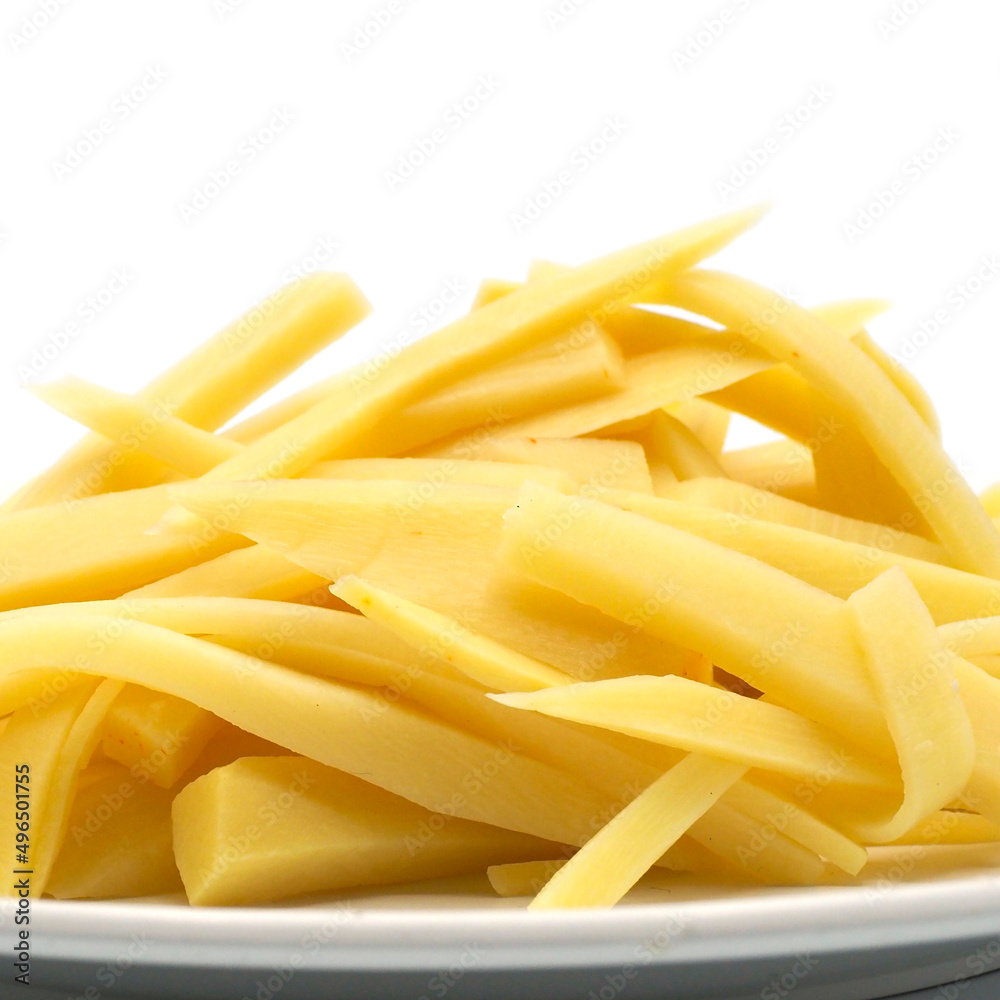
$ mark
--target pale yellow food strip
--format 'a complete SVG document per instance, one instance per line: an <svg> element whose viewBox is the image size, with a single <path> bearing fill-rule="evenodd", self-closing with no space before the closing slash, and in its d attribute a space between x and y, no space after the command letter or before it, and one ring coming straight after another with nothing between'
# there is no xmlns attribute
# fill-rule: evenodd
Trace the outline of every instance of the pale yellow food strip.
<svg viewBox="0 0 1000 1000"><path fill-rule="evenodd" d="M968 657L969 662L980 668L986 673L993 677L1000 677L1000 655L996 654L979 654L981 655Z"/></svg>
<svg viewBox="0 0 1000 1000"><path fill-rule="evenodd" d="M709 451L694 432L678 419L663 409L654 414L649 430L650 450L655 459L668 464L679 482L704 477L724 477L725 473L719 463L718 458Z"/></svg>
<svg viewBox="0 0 1000 1000"><path fill-rule="evenodd" d="M879 346L867 332L863 330L852 336L852 341L868 355L885 373L907 399L934 435L940 439L941 435L940 421L932 401L926 391L913 374Z"/></svg>
<svg viewBox="0 0 1000 1000"><path fill-rule="evenodd" d="M426 686L426 676L409 671L397 678L401 687L428 707L449 703L452 719L476 726L479 734L500 739L506 730L536 756L573 773L582 762L587 774L612 796L622 788L648 785L657 777L657 769L669 766L677 760L641 750L644 744L632 740L613 749L607 746L587 745L586 738L594 729L533 732L509 717L497 720L497 728L482 727L483 704L481 698L454 698L456 686L438 681ZM441 622L434 616L421 615L401 620L382 604L381 595L365 582L349 578L340 582L350 588L343 594L368 614L370 608L361 602L366 595L375 597L375 615L422 650L438 645L451 651L447 664L474 675L488 686L509 691L542 688L536 665L530 679L523 669L523 661L508 649L451 626L444 634L446 641L442 642ZM811 849L819 849L847 871L854 872L859 849L824 823L799 808L784 803L772 792L749 786L743 790L740 802L750 808L743 810L759 817L777 811L787 833ZM642 757L647 769L637 774L635 762L620 758L621 751ZM676 856L664 860L660 863L688 865ZM317 664L296 664L305 669L317 669ZM874 778L877 784L887 784L883 778ZM830 754L822 762L829 767ZM680 843L689 850L689 840Z"/></svg>
<svg viewBox="0 0 1000 1000"><path fill-rule="evenodd" d="M916 410L877 364L853 344L845 341L820 320L771 291L740 278L715 272L691 271L677 276L670 286L669 301L712 318L742 332L751 342L770 351L779 360L788 363L817 389L848 410L873 451L906 492L960 568L994 577L1000 576L1000 534L973 493Z"/></svg>
<svg viewBox="0 0 1000 1000"><path fill-rule="evenodd" d="M887 843L902 837L914 826L958 797L969 783L976 761L976 746L971 724L948 654L921 599L901 568L895 567L852 595L847 602L856 624L868 668L894 740L902 772L904 792L901 804L884 816L856 825L860 838L873 843Z"/></svg>
<svg viewBox="0 0 1000 1000"><path fill-rule="evenodd" d="M621 811L558 870L529 905L529 909L611 906L618 902L667 849L698 819L704 815L727 789L744 774L745 767L690 754L659 778Z"/></svg>
<svg viewBox="0 0 1000 1000"><path fill-rule="evenodd" d="M166 596L226 596L289 601L329 584L329 578L321 576L291 562L283 555L260 545L250 545L195 565L130 592L130 596L143 597ZM407 497L399 500L405 506L422 504L422 495L436 490L444 482L516 487L530 478L558 489L575 491L577 483L559 471L540 467L455 459L439 460L402 459L357 459L321 463L309 470L309 477L324 478L392 479L410 481L415 484Z"/></svg>
<svg viewBox="0 0 1000 1000"><path fill-rule="evenodd" d="M593 322L549 340L502 363L457 382L411 404L400 414L392 414L374 426L368 452L394 455L457 432L514 420L553 406L568 405L618 389L625 383L620 348ZM320 402L342 382L340 373L306 388L231 427L225 435L247 445L298 416ZM365 371L362 364L355 374Z"/></svg>
<svg viewBox="0 0 1000 1000"><path fill-rule="evenodd" d="M227 551L247 545L247 540L215 529L188 534L149 536L144 531L170 507L165 485L91 497L65 505L61 503L0 516L0 541L4 570L0 577L0 610L63 601L115 597Z"/></svg>
<svg viewBox="0 0 1000 1000"><path fill-rule="evenodd" d="M11 786L10 791L0 802L0 815L9 838L8 858L13 860L17 843L27 843L28 864L17 865L34 871L37 863L46 868L58 849L58 843L52 841L54 830L46 821L46 810L53 805L54 794L62 787L60 771L64 747L72 729L101 683L96 679L85 678L74 684L67 684L43 703L23 706L13 714L0 737L0 762ZM22 790L27 792L29 817L20 815L15 794L15 776L21 776ZM44 873L40 879L31 878L32 890L39 895L44 889ZM9 882L2 895L16 895ZM25 835L18 841L19 832Z"/></svg>
<svg viewBox="0 0 1000 1000"><path fill-rule="evenodd" d="M812 450L818 505L848 516L902 528L930 537L933 533L914 503L879 458L858 427L849 407L832 399L824 392L811 387L812 415L812 431L809 441Z"/></svg>
<svg viewBox="0 0 1000 1000"><path fill-rule="evenodd" d="M172 793L153 784L136 779L126 768L104 761L95 761L80 776L67 821L67 833L46 884L46 892L57 899L131 898L180 892L183 888L174 859L170 813Z"/></svg>
<svg viewBox="0 0 1000 1000"><path fill-rule="evenodd" d="M970 721L975 739L976 759L972 777L962 794L961 801L965 807L976 811L994 823L1000 826L1000 681L992 677L959 656L952 656L951 667Z"/></svg>
<svg viewBox="0 0 1000 1000"><path fill-rule="evenodd" d="M215 430L309 358L365 318L371 307L352 280L342 274L319 273L280 289L178 362L136 395L147 401L170 401L174 415L204 430ZM164 466L115 447L100 435L90 434L53 466L1 506L0 512L6 513L111 491L139 487L162 481Z"/></svg>
<svg viewBox="0 0 1000 1000"><path fill-rule="evenodd" d="M605 439L533 437L529 438L487 437L473 445L477 459L505 463L519 463L562 471L583 487L585 493L611 488L628 489L652 493L652 483L645 453L641 445L633 441ZM463 448L462 444L450 446L447 451L454 454L456 447ZM543 481L536 475L531 477L535 481Z"/></svg>
<svg viewBox="0 0 1000 1000"><path fill-rule="evenodd" d="M359 610L367 617L387 627L410 643L424 661L446 662L486 687L498 690L532 690L571 683L572 678L563 672L508 648L484 636L472 633L458 621L385 591L354 575L341 578L332 589L335 594Z"/></svg>
<svg viewBox="0 0 1000 1000"><path fill-rule="evenodd" d="M724 802L739 809L745 815L783 834L852 875L857 875L868 861L868 854L864 847L856 843L839 830L803 809L794 796L784 797L761 785L752 774L749 778L735 784L725 793Z"/></svg>
<svg viewBox="0 0 1000 1000"><path fill-rule="evenodd" d="M180 792L173 802L173 835L177 864L191 905L257 905L307 894L477 872L494 863L529 859L554 849L547 841L426 810L349 774L300 757L246 757L197 779ZM233 858L232 843L240 845Z"/></svg>
<svg viewBox="0 0 1000 1000"><path fill-rule="evenodd" d="M499 426L493 433L501 437L567 437L582 436L711 391L769 367L772 362L762 353L745 344L742 353L733 353L734 337L710 331L684 341L678 341L659 351L638 356L625 362L625 388L595 399L558 409Z"/></svg>
<svg viewBox="0 0 1000 1000"><path fill-rule="evenodd" d="M789 439L776 441L723 453L719 458L721 466L728 477L741 483L805 503L816 500L815 477L812 454L807 447Z"/></svg>
<svg viewBox="0 0 1000 1000"><path fill-rule="evenodd" d="M14 775L15 765L29 764L30 808L31 818L28 856L32 889L39 897L45 890L47 880L66 831L73 788L79 773L87 763L99 740L99 726L109 706L122 687L120 682L107 680L97 683L87 680L74 686L41 707L30 705L18 711L0 739L0 756L9 774ZM12 796L11 808L2 810L11 832L16 830Z"/></svg>
<svg viewBox="0 0 1000 1000"><path fill-rule="evenodd" d="M130 591L127 596L142 597L167 597L212 596L287 601L329 583L328 579L292 563L284 556L261 545L252 544L247 547L228 552Z"/></svg>
<svg viewBox="0 0 1000 1000"><path fill-rule="evenodd" d="M601 315L615 311L622 302L722 248L760 216L757 210L729 215L611 255L544 282L533 283L476 310L417 342L370 380L344 375L337 389L310 410L250 445L242 455L216 467L208 476L216 480L241 480L293 476L324 458L343 457L342 450L356 446L375 423L401 411L413 401L534 346L580 322L600 322ZM191 512L179 511L166 520L175 527L192 522Z"/></svg>
<svg viewBox="0 0 1000 1000"><path fill-rule="evenodd" d="M712 662L770 695L772 700L887 756L892 745L843 601L752 558L671 527L597 501L565 496L528 483L506 516L499 560L508 569L625 621L641 613L645 630L710 656Z"/></svg>
<svg viewBox="0 0 1000 1000"><path fill-rule="evenodd" d="M716 803L711 813L696 821L688 831L689 836L731 860L737 869L751 877L772 884L801 885L814 886L824 881L831 870L816 853L776 829L770 820L763 821L750 817L723 800ZM707 828L710 818L715 828L710 833ZM775 878L774 872L782 872L780 880Z"/></svg>
<svg viewBox="0 0 1000 1000"><path fill-rule="evenodd" d="M786 363L779 365L712 393L709 398L714 402L743 414L801 443L807 443L813 435L814 423L811 413L812 395L808 382ZM848 337L878 365L908 399L934 434L940 438L940 428L936 413L926 393L912 375L899 365L877 345L862 327L888 307L887 303L876 300L859 300L813 307L810 311L844 336Z"/></svg>
<svg viewBox="0 0 1000 1000"><path fill-rule="evenodd" d="M243 447L228 438L201 430L173 415L171 405L113 391L73 376L64 376L57 380L28 387L30 392L63 414L123 446L156 459L185 476L198 477L241 451Z"/></svg>
<svg viewBox="0 0 1000 1000"><path fill-rule="evenodd" d="M732 480L706 477L676 484L664 492L665 498L718 509L738 516L781 524L826 535L844 541L866 546L876 552L887 551L934 563L946 564L946 555L940 546L921 537L881 525L850 518L794 501L774 493Z"/></svg>
<svg viewBox="0 0 1000 1000"><path fill-rule="evenodd" d="M135 776L164 788L170 788L178 782L222 725L221 720L200 708L180 699L133 685L125 685L110 706L101 725L100 746L104 755L128 767Z"/></svg>
<svg viewBox="0 0 1000 1000"><path fill-rule="evenodd" d="M745 517L702 506L669 499L609 490L601 498L608 502L760 560L831 594L845 599L893 566L901 566L915 586L937 624L969 619L1000 605L1000 584L996 580L877 548L869 547L783 524Z"/></svg>
<svg viewBox="0 0 1000 1000"><path fill-rule="evenodd" d="M955 811L940 811L932 814L909 830L906 834L892 843L896 845L931 846L945 845L987 843L1000 841L1000 826L975 813Z"/></svg>
<svg viewBox="0 0 1000 1000"><path fill-rule="evenodd" d="M780 707L680 677L631 677L525 692L487 695L502 704L602 728L744 765L807 779L829 772L831 761L841 758L850 745L830 730ZM890 766L850 760L836 775L836 782L893 790L899 783Z"/></svg>
<svg viewBox="0 0 1000 1000"><path fill-rule="evenodd" d="M455 815L561 842L579 843L590 835L589 821L608 807L606 798L551 768L514 751L493 745L413 709L387 703L377 692L314 677L138 621L93 657L82 672L145 685L197 704L237 726L312 759L350 773L365 775L368 781L437 812L449 808ZM100 628L115 620L97 616L34 615L6 618L0 625L0 640L5 650L3 675L71 661Z"/></svg>
<svg viewBox="0 0 1000 1000"><path fill-rule="evenodd" d="M564 468L542 461L547 455L538 454L535 462L519 462L512 457L491 460L486 456L474 459L448 458L386 458L352 459L324 462L312 467L305 478L349 480L395 480L415 483L412 503L419 503L421 499L448 483L493 486L508 489L516 489L529 480L543 483L557 489L574 492L583 481L584 468L576 468L577 475L569 471L570 462L564 463ZM645 484L641 475L636 475L627 480L641 487Z"/></svg>
<svg viewBox="0 0 1000 1000"><path fill-rule="evenodd" d="M947 648L963 657L971 657L983 654L1000 654L1000 601L995 609L997 613L962 621L956 621L939 627L939 635Z"/></svg>
<svg viewBox="0 0 1000 1000"><path fill-rule="evenodd" d="M330 581L352 573L425 607L459 620L463 625L581 679L639 674L703 672L701 656L647 633L636 615L625 624L543 587L491 580L505 512L517 501L517 492L463 484L443 484L431 497L414 499L412 484L389 481L344 481L296 480L254 484L248 494L245 485L198 482L178 484L174 498L206 518L225 517L230 527Z"/></svg>
<svg viewBox="0 0 1000 1000"><path fill-rule="evenodd" d="M486 305L521 287L522 283L513 280L494 278L484 278L480 283L474 296L472 305L473 309Z"/></svg>

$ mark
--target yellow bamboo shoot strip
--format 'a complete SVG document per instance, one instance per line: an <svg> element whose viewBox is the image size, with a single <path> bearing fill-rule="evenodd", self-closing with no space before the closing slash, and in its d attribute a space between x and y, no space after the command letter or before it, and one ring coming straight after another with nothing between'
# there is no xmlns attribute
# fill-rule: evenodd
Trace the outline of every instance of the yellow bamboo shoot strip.
<svg viewBox="0 0 1000 1000"><path fill-rule="evenodd" d="M180 597L211 596L258 599L273 601L288 601L329 583L328 579L292 563L284 556L261 545L252 544L247 547L223 554L131 591L126 596L143 597Z"/></svg>
<svg viewBox="0 0 1000 1000"><path fill-rule="evenodd" d="M817 853L778 831L770 820L760 821L749 816L723 800L716 803L711 814L701 818L688 829L689 836L726 857L737 859L737 867L751 876L775 885L771 872L778 869L784 872L784 884L815 885L825 880L829 871ZM707 827L711 820L716 831L710 834Z"/></svg>
<svg viewBox="0 0 1000 1000"><path fill-rule="evenodd" d="M561 858L545 861L539 860L491 866L487 868L487 875L492 887L497 894L506 898L524 896L535 896L560 868L564 866L569 858Z"/></svg>
<svg viewBox="0 0 1000 1000"><path fill-rule="evenodd" d="M494 862L531 858L554 848L544 840L433 813L352 776L299 757L247 757L195 780L178 794L172 809L176 858L189 900L194 905L258 905L304 894L478 872ZM233 842L243 845L233 859Z"/></svg>
<svg viewBox="0 0 1000 1000"><path fill-rule="evenodd" d="M620 388L625 383L620 349L594 323L585 327L548 341L501 364L457 382L408 406L401 415L394 415L376 427L369 451L375 454L386 452L392 454L480 424L514 420L553 406L567 405ZM306 388L235 425L225 435L247 445L298 416L336 390L343 376L338 374ZM406 437L393 436L402 430ZM354 371L365 371L364 364Z"/></svg>
<svg viewBox="0 0 1000 1000"><path fill-rule="evenodd" d="M526 480L541 482L552 488L574 492L583 481L580 477L585 470L580 467L575 475L569 471L570 463L566 461L564 470L542 461L548 455L538 454L535 462L519 462L513 458L499 460L446 458L385 458L351 459L319 463L308 471L308 478L366 481L371 480L394 480L414 483L414 498L418 499L448 483L501 487L505 489L518 489ZM629 478L640 488L645 484L640 473ZM635 461L645 465L644 456L633 456Z"/></svg>
<svg viewBox="0 0 1000 1000"><path fill-rule="evenodd" d="M811 388L813 431L809 441L813 456L818 504L846 515L902 528L932 537L933 533L913 502L876 454L858 427L850 409L818 389Z"/></svg>
<svg viewBox="0 0 1000 1000"><path fill-rule="evenodd" d="M303 674L213 644L138 622L93 657L84 672L145 685L200 705L237 726L312 759L350 773L363 774L370 782L429 808L562 842L580 843L590 835L589 821L607 807L607 799L547 766L470 735L414 709L385 703L375 692ZM38 615L6 618L0 625L0 641L5 651L2 675L71 662L99 628L115 621L97 616Z"/></svg>
<svg viewBox="0 0 1000 1000"><path fill-rule="evenodd" d="M732 415L730 410L707 401L700 396L687 402L676 404L666 411L678 419L693 432L712 455L717 458L723 451Z"/></svg>
<svg viewBox="0 0 1000 1000"><path fill-rule="evenodd" d="M786 364L781 364L710 394L711 401L743 414L799 442L807 443L814 432L811 414L811 393L809 383ZM862 327L870 320L885 310L889 304L875 300L863 300L813 307L810 311L842 335L847 336L877 364L907 398L935 436L940 438L940 425L934 408L927 394L912 375L899 365L877 345Z"/></svg>
<svg viewBox="0 0 1000 1000"><path fill-rule="evenodd" d="M692 271L676 277L670 288L669 301L743 331L748 338L794 368L816 388L850 413L874 452L907 493L959 567L988 576L1000 577L1000 534L973 493L918 413L882 369L855 345L845 341L820 320L771 291L738 277L706 271Z"/></svg>
<svg viewBox="0 0 1000 1000"><path fill-rule="evenodd" d="M1000 826L1000 681L990 676L961 657L953 656L951 666L974 733L976 752L976 762L972 777L961 798L964 807L972 809Z"/></svg>
<svg viewBox="0 0 1000 1000"><path fill-rule="evenodd" d="M425 607L456 619L469 628L580 678L701 671L701 657L641 631L641 621L633 618L628 629L619 622L545 588L502 585L490 579L506 509L516 501L516 492L462 484L444 484L427 499L416 494L411 483L292 480L248 485L195 482L179 484L173 497L206 518L223 517L231 529L242 533L330 581L352 573Z"/></svg>
<svg viewBox="0 0 1000 1000"><path fill-rule="evenodd" d="M617 797L623 789L646 787L679 759L678 752L640 740L616 737L607 732L599 735L589 726L578 729L575 725L561 731L526 728L516 717L483 718L487 703L480 693L457 690L455 685L435 678L429 680L410 671L395 680L427 708L448 706L450 719L476 726L480 735L499 739L506 728L533 756L573 773L583 765L582 776L598 783L599 787ZM456 622L443 630L439 620L423 614L410 617L396 616L388 602L397 600L355 578L341 581L344 593L366 613L371 612L420 649L449 649L448 665L479 677L487 686L509 691L539 687L538 663L530 675L524 670L523 660L510 650L454 627ZM772 792L755 786L746 786L739 801L749 807L746 811L759 818L776 813L786 834L804 846L829 858L847 871L854 871L859 849L826 824ZM691 842L685 839L662 862L668 867L689 868L690 860L678 850L690 852ZM324 668L310 661L291 660L296 666L316 672ZM378 684L380 678L367 674L353 678ZM373 597L373 605L362 604L366 596ZM532 713L524 717L540 720L542 716ZM646 766L637 772L637 760ZM561 725L547 718L549 724Z"/></svg>
<svg viewBox="0 0 1000 1000"><path fill-rule="evenodd" d="M61 786L61 770L63 749L75 725L99 686L99 680L84 679L40 706L26 706L14 713L0 738L0 763L11 785L11 793L0 802L0 819L9 832L10 846L6 852L9 860L14 860L16 850L24 851L28 863L18 862L17 867L38 870L42 878L31 877L31 892L40 896L45 887L42 870L58 849L58 844L51 843L52 827L47 822L46 811L54 804L54 795ZM13 786L18 779L25 795L15 796ZM17 895L9 880L2 895ZM30 800L26 809L24 799Z"/></svg>
<svg viewBox="0 0 1000 1000"><path fill-rule="evenodd" d="M137 451L156 459L185 476L197 477L240 452L243 447L223 436L204 431L172 415L169 404L113 391L74 376L65 376L52 382L27 387L33 394L63 414L132 451Z"/></svg>
<svg viewBox="0 0 1000 1000"><path fill-rule="evenodd" d="M500 437L573 437L592 433L612 425L648 414L657 409L688 400L767 368L772 363L763 353L744 343L742 353L733 353L734 338L730 335L709 332L685 341L678 341L659 351L638 356L625 362L625 387L602 397L499 426L493 433Z"/></svg>
<svg viewBox="0 0 1000 1000"><path fill-rule="evenodd" d="M611 906L618 902L655 863L659 857L681 837L694 821L702 817L728 788L746 772L741 766L696 755L690 755L673 767L630 803L561 867L531 903L528 909Z"/></svg>
<svg viewBox="0 0 1000 1000"><path fill-rule="evenodd" d="M907 834L893 842L893 846L928 846L1000 842L1000 826L975 813L956 811L940 811L931 815L911 829Z"/></svg>
<svg viewBox="0 0 1000 1000"><path fill-rule="evenodd" d="M752 775L731 787L724 796L723 801L753 819L783 833L801 845L805 845L849 874L857 875L868 861L868 853L864 848L831 826L807 812L792 800L786 799L756 782Z"/></svg>
<svg viewBox="0 0 1000 1000"><path fill-rule="evenodd" d="M247 545L247 541L236 535L218 535L214 540L201 535L149 536L143 532L170 507L165 485L96 496L65 505L61 503L0 516L0 545L4 570L0 577L0 610L63 601L114 597L227 551Z"/></svg>
<svg viewBox="0 0 1000 1000"><path fill-rule="evenodd" d="M330 580L293 563L284 556L259 545L252 545L195 565L130 592L129 596L143 597L204 596L225 596L287 601L325 586ZM568 492L575 492L576 484L559 471L530 466L463 460L360 459L321 463L309 470L309 478L395 479L415 482L411 496L401 502L419 502L422 493L435 490L444 482L475 483L516 488L529 478Z"/></svg>
<svg viewBox="0 0 1000 1000"><path fill-rule="evenodd" d="M625 621L641 615L646 630L707 654L714 663L770 695L772 700L887 756L892 746L842 600L763 563L690 534L597 501L560 495L528 483L506 516L498 561L508 569Z"/></svg>
<svg viewBox="0 0 1000 1000"><path fill-rule="evenodd" d="M532 690L569 684L573 679L565 673L508 648L484 636L472 633L459 622L378 588L355 576L343 577L330 589L369 618L388 628L408 642L425 662L447 662L483 686L497 690Z"/></svg>
<svg viewBox="0 0 1000 1000"><path fill-rule="evenodd" d="M887 843L905 835L914 826L958 797L969 783L976 761L976 747L970 719L951 668L951 658L940 640L932 620L912 584L899 566L890 570L849 598L848 606L854 616L866 660L898 754L904 785L902 804L890 815L856 825L861 838L871 843Z"/></svg>
<svg viewBox="0 0 1000 1000"><path fill-rule="evenodd" d="M663 409L654 414L649 431L651 451L655 459L667 463L679 481L694 479L700 477L725 477L724 472L717 459L685 424Z"/></svg>
<svg viewBox="0 0 1000 1000"><path fill-rule="evenodd" d="M262 659L268 645L279 648L283 642L320 643L329 648L404 663L412 660L412 646L375 621L349 612L282 602L221 597L129 598L113 601L102 601L52 605L0 614L0 624L9 619L39 616L49 620L62 616L75 619L83 615L114 619L115 624L106 632L96 632L96 645L112 643L135 623L139 622L190 635L226 634L243 637L254 643Z"/></svg>
<svg viewBox="0 0 1000 1000"><path fill-rule="evenodd" d="M69 813L67 833L47 883L46 891L57 899L98 898L131 898L180 892L183 888L174 859L170 814L172 793L149 783L138 781L126 768L104 761L96 761L81 773Z"/></svg>
<svg viewBox="0 0 1000 1000"><path fill-rule="evenodd" d="M880 367L909 401L911 405L935 436L940 439L941 435L940 422L934 406L927 392L913 374L900 364L879 346L864 329L852 336L852 341Z"/></svg>
<svg viewBox="0 0 1000 1000"><path fill-rule="evenodd" d="M789 439L776 441L723 453L720 457L720 464L728 477L739 482L805 503L815 496L815 479L812 455L807 447Z"/></svg>
<svg viewBox="0 0 1000 1000"><path fill-rule="evenodd" d="M480 283L475 294L472 305L473 309L486 305L521 287L522 283L512 280L493 278L485 278Z"/></svg>
<svg viewBox="0 0 1000 1000"><path fill-rule="evenodd" d="M956 621L939 627L939 634L947 649L965 658L988 654L1000 654L1000 615L992 615L963 621Z"/></svg>
<svg viewBox="0 0 1000 1000"><path fill-rule="evenodd" d="M613 313L604 320L604 326L620 345L624 353L630 357L662 349L673 340L712 331L712 327L656 312L637 306L630 306ZM544 260L534 260L529 269L529 281L546 280L571 269L566 265Z"/></svg>
<svg viewBox="0 0 1000 1000"><path fill-rule="evenodd" d="M27 868L32 870L31 886L34 893L41 895L65 834L74 786L79 773L87 763L99 740L99 727L108 708L123 686L118 681L104 681L96 685L90 680L75 686L40 709L33 705L20 710L0 739L0 754L10 763L9 772L15 774L15 765L27 763L30 769L31 820ZM9 826L12 831L17 829L11 814ZM50 744L43 750L39 744L46 740Z"/></svg>
<svg viewBox="0 0 1000 1000"><path fill-rule="evenodd" d="M477 439L481 432L553 408L572 405L613 393L625 386L625 368L618 346L602 331L587 327L575 337L566 337L567 346L562 352L526 357L523 362L500 365L457 383L411 405L400 414L382 422L363 445L365 454L400 454L421 449L435 441L456 437Z"/></svg>
<svg viewBox="0 0 1000 1000"><path fill-rule="evenodd" d="M174 415L204 430L215 430L313 355L363 319L371 308L355 284L343 274L319 273L282 288L205 342L138 393L146 401L169 400ZM162 481L164 466L112 445L103 436L91 434L67 452L61 460L0 507L4 513L99 493L138 487Z"/></svg>
<svg viewBox="0 0 1000 1000"><path fill-rule="evenodd" d="M981 655L968 657L969 662L978 667L986 673L993 677L1000 677L1000 655L994 654L979 654Z"/></svg>
<svg viewBox="0 0 1000 1000"><path fill-rule="evenodd" d="M222 725L221 720L189 702L133 685L125 685L108 710L103 721L100 743L104 755L130 768L134 776L167 789L174 786L187 771Z"/></svg>
<svg viewBox="0 0 1000 1000"><path fill-rule="evenodd" d="M829 770L831 761L840 758L850 746L833 732L785 709L680 677L632 677L578 684L527 693L489 694L491 699L507 705L660 743L669 746L804 779L812 778ZM890 764L851 761L839 772L837 780L848 784L892 790L898 782Z"/></svg>
<svg viewBox="0 0 1000 1000"><path fill-rule="evenodd" d="M757 209L725 216L578 267L569 273L529 285L474 311L412 345L370 380L344 375L336 390L308 411L250 445L244 453L215 468L208 477L224 481L294 476L324 458L346 457L343 450L357 447L379 420L389 419L419 398L533 347L580 322L601 322L597 312L612 312L627 298L718 251L760 217ZM175 527L192 523L191 512L179 510L166 520Z"/></svg>
<svg viewBox="0 0 1000 1000"><path fill-rule="evenodd" d="M969 619L1000 605L1000 584L996 580L933 563L842 540L791 526L744 517L705 507L669 499L610 490L601 496L605 501L755 558L831 594L845 599L893 566L903 567L937 624Z"/></svg>
<svg viewBox="0 0 1000 1000"><path fill-rule="evenodd" d="M560 470L585 487L585 493L609 488L630 489L649 493L653 488L643 447L636 442L610 439L486 437L473 445L477 458L501 463L517 463ZM327 462L315 468L325 469ZM532 475L533 481L540 481L537 475Z"/></svg>
<svg viewBox="0 0 1000 1000"><path fill-rule="evenodd" d="M718 509L737 516L775 523L810 531L867 547L877 551L884 551L941 564L946 563L946 555L940 546L923 538L882 525L850 518L788 499L777 494L728 479L716 478L700 478L675 485L664 493L664 498Z"/></svg>

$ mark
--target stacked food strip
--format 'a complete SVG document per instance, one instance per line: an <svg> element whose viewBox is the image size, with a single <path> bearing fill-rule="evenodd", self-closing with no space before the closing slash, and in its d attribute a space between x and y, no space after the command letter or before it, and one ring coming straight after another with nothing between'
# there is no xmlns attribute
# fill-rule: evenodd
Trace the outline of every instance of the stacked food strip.
<svg viewBox="0 0 1000 1000"><path fill-rule="evenodd" d="M1000 840L1000 541L995 494L978 499L941 447L938 420L924 391L864 331L883 303L863 300L806 309L755 283L698 266L757 219L752 211L723 217L576 267L537 261L524 283L485 280L469 313L409 347L336 374L232 425L246 406L368 314L365 297L345 275L315 274L281 290L134 396L68 377L32 390L91 433L4 505L0 514L0 760L31 765L34 889L61 898L133 897L183 891L193 905L254 905L305 894L486 873L500 895L533 896L532 908L611 906L638 883L661 884L679 872L789 886L863 881L872 846L976 844ZM733 412L778 432L770 444L730 452L724 442ZM14 800L0 800L0 828L15 829Z"/></svg>

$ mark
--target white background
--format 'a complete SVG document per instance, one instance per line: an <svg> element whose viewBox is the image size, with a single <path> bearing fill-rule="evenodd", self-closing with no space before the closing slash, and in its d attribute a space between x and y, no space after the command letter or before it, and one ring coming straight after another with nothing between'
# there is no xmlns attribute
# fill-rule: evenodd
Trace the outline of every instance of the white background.
<svg viewBox="0 0 1000 1000"><path fill-rule="evenodd" d="M977 488L999 478L997 372L1000 281L964 285L1000 246L997 109L999 4L990 0L731 0L727 3L625 0L505 0L491 3L443 0L212 0L143 4L121 0L6 0L0 13L0 80L4 149L0 164L0 416L4 426L1 494L53 460L79 431L18 388L34 356L40 379L70 371L130 392L271 290L325 242L338 245L327 266L352 273L372 300L378 314L294 378L299 385L392 339L452 279L466 290L442 321L464 309L482 275L520 277L533 256L576 262L731 208L773 199L770 217L718 260L810 304L847 296L887 296L897 304L871 331L926 382L943 416L947 445ZM240 168L222 192L193 217L184 207L234 158ZM573 178L538 219L523 227L517 219L563 169ZM389 174L437 128L444 137L424 163L399 184ZM895 180L895 202L862 232L848 229ZM128 285L95 317L85 303L124 270ZM57 358L39 367L36 352L72 323L77 329ZM293 120L251 157L248 143L278 113ZM103 117L112 126L88 156L71 157ZM944 321L933 337L920 330L938 309ZM609 121L617 122L613 142L593 145ZM363 49L353 43L367 22L370 36Z"/></svg>

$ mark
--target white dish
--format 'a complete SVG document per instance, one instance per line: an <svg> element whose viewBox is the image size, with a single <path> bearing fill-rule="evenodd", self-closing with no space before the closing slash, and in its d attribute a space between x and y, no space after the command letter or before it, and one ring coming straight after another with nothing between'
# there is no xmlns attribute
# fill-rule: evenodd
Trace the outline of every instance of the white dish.
<svg viewBox="0 0 1000 1000"><path fill-rule="evenodd" d="M273 908L195 910L171 901L32 903L32 986L71 992L71 996L128 995L156 997L295 998L484 998L634 1000L647 997L736 998L815 1000L871 1000L963 979L1000 966L1000 845L962 849L962 869L946 871L934 849L912 848L881 857L863 886L789 889L707 886L682 875L666 889L641 889L615 910L527 913L522 900L500 900L484 891L429 895L397 890ZM939 996L993 996L998 986L979 994L991 976ZM2 926L12 928L8 907Z"/></svg>

